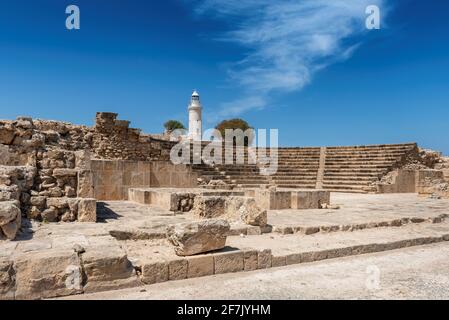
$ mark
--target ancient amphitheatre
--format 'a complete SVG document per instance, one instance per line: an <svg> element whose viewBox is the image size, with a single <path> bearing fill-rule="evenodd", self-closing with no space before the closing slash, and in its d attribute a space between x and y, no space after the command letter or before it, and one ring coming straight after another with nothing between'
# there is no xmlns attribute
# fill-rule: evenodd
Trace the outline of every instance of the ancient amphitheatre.
<svg viewBox="0 0 449 320"><path fill-rule="evenodd" d="M422 149L415 143L383 145L301 148L278 148L278 171L272 176L260 176L258 164L230 165L174 165L170 160L170 151L175 142L143 133L113 113L97 113L93 127L21 117L0 122L0 299L37 299L63 297L149 285L157 283L229 273L239 273L257 270L424 245L449 240L449 226L446 220L449 203L449 160L437 152Z"/></svg>

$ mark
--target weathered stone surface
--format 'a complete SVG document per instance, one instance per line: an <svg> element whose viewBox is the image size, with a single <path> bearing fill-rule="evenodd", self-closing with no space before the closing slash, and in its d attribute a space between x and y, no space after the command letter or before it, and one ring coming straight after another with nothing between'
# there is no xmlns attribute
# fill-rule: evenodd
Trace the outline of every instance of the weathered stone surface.
<svg viewBox="0 0 449 320"><path fill-rule="evenodd" d="M146 284L151 284L163 282L168 281L169 277L169 266L167 262L162 260L158 261L149 260L142 263L141 268L142 272L141 277L142 282Z"/></svg>
<svg viewBox="0 0 449 320"><path fill-rule="evenodd" d="M180 256L187 256L221 249L225 246L227 234L230 229L230 224L225 220L212 219L190 223L184 223L171 226L167 228L167 236L170 242L173 244L176 254Z"/></svg>
<svg viewBox="0 0 449 320"><path fill-rule="evenodd" d="M258 254L258 269L262 269L271 268L272 266L272 254L270 249L264 249L266 250L259 251Z"/></svg>
<svg viewBox="0 0 449 320"><path fill-rule="evenodd" d="M255 226L259 226L263 227L267 225L267 211L259 208L256 203L255 199L251 198L246 198L243 203L243 205L239 208L238 213L242 221L249 225Z"/></svg>
<svg viewBox="0 0 449 320"><path fill-rule="evenodd" d="M4 234L7 239L11 240L15 239L16 235L20 228L21 224L21 212L17 205L17 202L13 201L8 201L4 202L0 202L0 240Z"/></svg>
<svg viewBox="0 0 449 320"><path fill-rule="evenodd" d="M96 200L94 199L80 199L78 205L78 221L81 222L96 222L97 218L96 211Z"/></svg>
<svg viewBox="0 0 449 320"><path fill-rule="evenodd" d="M16 219L19 214L20 216L20 210L17 206L17 202L13 201L6 201L4 202L0 202L0 226L4 225Z"/></svg>
<svg viewBox="0 0 449 320"><path fill-rule="evenodd" d="M188 266L188 261L185 259L180 259L176 260L173 260L169 261L169 280L180 280L185 279L187 278Z"/></svg>
<svg viewBox="0 0 449 320"><path fill-rule="evenodd" d="M189 257L188 262L188 268L187 277L189 278L193 278L206 276L215 274L214 273L214 257L210 255L210 256Z"/></svg>
<svg viewBox="0 0 449 320"><path fill-rule="evenodd" d="M46 197L40 196L32 196L30 199L30 204L39 208L44 208L46 205Z"/></svg>
<svg viewBox="0 0 449 320"><path fill-rule="evenodd" d="M312 190L308 191L303 190L299 191L292 191L292 209L322 209L321 204L325 203L326 204L330 204L330 192L322 190Z"/></svg>
<svg viewBox="0 0 449 320"><path fill-rule="evenodd" d="M223 216L225 213L226 201L226 197L216 196L196 196L194 202L193 214L197 216L203 218L215 218Z"/></svg>
<svg viewBox="0 0 449 320"><path fill-rule="evenodd" d="M41 215L43 220L46 222L58 222L58 213L57 208L53 207L51 207L43 211Z"/></svg>
<svg viewBox="0 0 449 320"><path fill-rule="evenodd" d="M0 258L0 300L8 300L14 298L15 284L15 272L13 266L13 262L5 259Z"/></svg>
<svg viewBox="0 0 449 320"><path fill-rule="evenodd" d="M140 282L137 277L133 266L130 261L129 261L125 251L119 247L111 245L103 247L86 248L86 252L82 256L85 274L87 283L84 288L84 292L92 292L132 287L140 285Z"/></svg>
<svg viewBox="0 0 449 320"><path fill-rule="evenodd" d="M9 127L3 126L1 126L0 129L0 143L3 144L10 145L13 141L15 137L15 133L13 129Z"/></svg>
<svg viewBox="0 0 449 320"><path fill-rule="evenodd" d="M78 197L85 198L93 198L94 196L94 187L93 189L94 183L93 172L90 170L80 170L78 174L78 188L77 193Z"/></svg>
<svg viewBox="0 0 449 320"><path fill-rule="evenodd" d="M258 268L258 251L256 250L245 250L244 253L244 270L246 271L250 271L257 270Z"/></svg>
<svg viewBox="0 0 449 320"><path fill-rule="evenodd" d="M267 223L267 211L260 208L257 204L254 198L248 197L242 197L232 196L226 198L226 218L232 221L241 221L248 225L259 226L265 226Z"/></svg>
<svg viewBox="0 0 449 320"><path fill-rule="evenodd" d="M82 292L82 271L78 255L71 250L60 251L58 250L48 250L35 253L28 253L20 257L15 261L16 279L16 299L37 299L62 296L77 294Z"/></svg>
<svg viewBox="0 0 449 320"><path fill-rule="evenodd" d="M215 274L230 273L242 271L244 270L244 252L240 251L231 252L225 252L214 255L214 260L215 266L214 270Z"/></svg>

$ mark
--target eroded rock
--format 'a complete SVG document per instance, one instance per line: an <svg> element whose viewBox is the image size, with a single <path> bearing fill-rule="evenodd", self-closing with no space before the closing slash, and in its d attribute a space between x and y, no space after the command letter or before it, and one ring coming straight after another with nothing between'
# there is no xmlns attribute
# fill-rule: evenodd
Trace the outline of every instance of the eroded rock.
<svg viewBox="0 0 449 320"><path fill-rule="evenodd" d="M10 240L14 240L20 228L21 224L21 212L17 204L17 202L13 201L7 201L5 202L0 202L0 238L3 236Z"/></svg>
<svg viewBox="0 0 449 320"><path fill-rule="evenodd" d="M170 242L174 247L175 253L180 256L188 256L211 251L223 249L226 243L227 234L230 229L230 225L226 220L220 219L210 219L196 222L173 225L167 228L167 236Z"/></svg>

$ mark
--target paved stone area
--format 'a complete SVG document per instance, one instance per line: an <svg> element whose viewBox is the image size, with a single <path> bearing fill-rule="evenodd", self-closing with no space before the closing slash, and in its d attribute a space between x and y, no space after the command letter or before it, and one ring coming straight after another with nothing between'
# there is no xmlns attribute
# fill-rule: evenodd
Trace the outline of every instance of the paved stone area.
<svg viewBox="0 0 449 320"><path fill-rule="evenodd" d="M217 275L204 278L167 282L144 287L77 296L66 297L65 299L199 299L309 299L449 299L449 242L442 243L353 257L349 257L319 262L241 273ZM376 275L379 270L379 278L371 278Z"/></svg>
<svg viewBox="0 0 449 320"><path fill-rule="evenodd" d="M70 248L76 243L83 245L101 243L106 240L114 244L114 238L110 236L110 230L140 230L157 238L163 238L166 226L170 224L192 221L196 218L189 214L175 215L170 211L124 201L112 201L100 205L97 223L41 223L31 222L23 235L13 242L4 241L0 242L0 257L7 257L14 253L24 253L59 248ZM361 224L369 228L369 223L387 221L392 222L407 218L420 218L413 222L430 221L448 213L449 200L441 200L421 198L414 194L370 195L346 194L332 193L331 202L342 207L338 210L280 210L269 211L268 222L280 230L286 226L312 228L318 227L322 231L334 231L331 226L344 226L348 224ZM233 225L238 235L241 228L246 228L242 225Z"/></svg>
<svg viewBox="0 0 449 320"><path fill-rule="evenodd" d="M172 212L129 202L110 202L100 205L97 223L31 223L17 241L1 241L0 246L0 262L15 263L20 284L15 293L16 298L33 298L71 295L80 292L67 289L63 283L56 283L56 279L66 279L68 267L85 268L87 281L83 288L84 293L143 286L147 284L233 272L238 272L325 260L449 241L449 222L446 218L449 205L448 200L441 200L420 198L416 195L349 195L335 194L332 201L341 205L341 210L300 210L280 212L269 212L269 223L274 225L274 229L284 230L281 223L283 219L288 219L296 232L290 234L276 232L261 234L261 228L235 225L234 232L227 238L227 247L222 251L186 258L177 257L165 237L166 226L173 223L190 221L196 219L190 214L176 215ZM40 284L43 280L53 283L51 289L41 292L42 286L34 287L34 283Z"/></svg>
<svg viewBox="0 0 449 320"><path fill-rule="evenodd" d="M380 223L384 222L388 223L396 220L417 218L414 220L419 221L420 219L431 220L448 214L449 200L438 200L419 197L415 194L357 194L331 193L331 204L340 206L340 209L334 210L325 209L300 211L301 210L269 210L268 223L276 227L281 231L286 228L294 229L299 228L344 226L368 224L374 222Z"/></svg>

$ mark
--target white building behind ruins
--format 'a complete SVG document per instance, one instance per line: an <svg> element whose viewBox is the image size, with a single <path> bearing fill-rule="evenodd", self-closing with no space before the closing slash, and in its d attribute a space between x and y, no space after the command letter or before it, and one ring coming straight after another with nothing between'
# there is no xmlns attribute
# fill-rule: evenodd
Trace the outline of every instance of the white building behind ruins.
<svg viewBox="0 0 449 320"><path fill-rule="evenodd" d="M192 94L191 101L188 108L189 116L189 131L188 135L189 139L196 141L201 141L202 137L202 108L198 92L195 90Z"/></svg>

